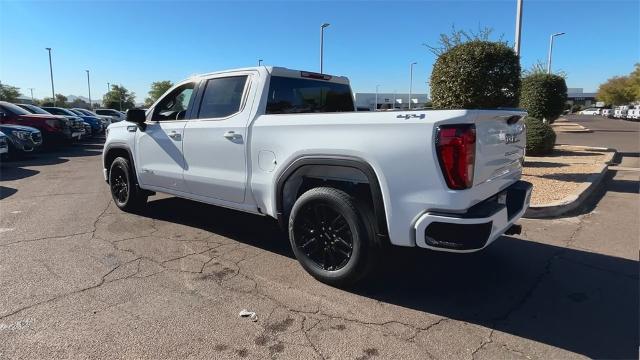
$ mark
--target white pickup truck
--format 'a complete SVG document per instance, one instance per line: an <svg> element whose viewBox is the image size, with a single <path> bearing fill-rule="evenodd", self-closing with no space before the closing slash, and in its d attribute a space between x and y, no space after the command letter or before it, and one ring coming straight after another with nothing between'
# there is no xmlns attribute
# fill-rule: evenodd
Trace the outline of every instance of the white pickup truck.
<svg viewBox="0 0 640 360"><path fill-rule="evenodd" d="M525 148L524 112L512 110L440 110L384 112L356 112L348 78L275 67L258 67L211 73L193 77L174 86L147 110L129 110L126 121L109 125L103 154L104 178L109 183L115 204L125 211L139 209L155 191L176 196L274 218L288 231L293 252L304 268L317 279L333 285L346 286L359 280L378 262L382 248L388 244L460 253L480 250L505 233L519 232L517 222L529 205L531 185L520 180Z"/></svg>

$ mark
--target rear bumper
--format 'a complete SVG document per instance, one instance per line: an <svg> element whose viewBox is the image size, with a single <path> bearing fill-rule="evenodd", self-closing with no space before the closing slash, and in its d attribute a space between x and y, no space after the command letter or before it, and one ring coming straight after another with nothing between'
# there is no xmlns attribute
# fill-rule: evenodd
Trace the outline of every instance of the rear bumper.
<svg viewBox="0 0 640 360"><path fill-rule="evenodd" d="M529 182L519 181L481 203L475 205L463 214L453 214L428 212L419 217L414 226L416 243L420 247L441 251L465 253L478 251L484 248L507 231L524 213L529 206L532 186Z"/></svg>

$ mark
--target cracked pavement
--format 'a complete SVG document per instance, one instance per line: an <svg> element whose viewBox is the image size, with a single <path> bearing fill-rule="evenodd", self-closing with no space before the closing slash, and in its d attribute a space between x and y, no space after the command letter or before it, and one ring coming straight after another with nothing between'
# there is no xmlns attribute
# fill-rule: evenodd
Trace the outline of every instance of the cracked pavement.
<svg viewBox="0 0 640 360"><path fill-rule="evenodd" d="M200 358L367 359L626 358L638 358L638 173L612 172L604 191L573 216L552 220L523 220L524 230L522 236L501 238L482 253L455 255L399 248L388 250L374 279L354 289L342 290L327 286L308 276L293 257L285 235L268 219L163 195L151 197L147 208L137 215L120 212L111 201L107 186L101 178L100 142L92 142L30 157L21 161L2 164L0 194L0 358ZM237 317L242 309L257 312L258 321Z"/></svg>

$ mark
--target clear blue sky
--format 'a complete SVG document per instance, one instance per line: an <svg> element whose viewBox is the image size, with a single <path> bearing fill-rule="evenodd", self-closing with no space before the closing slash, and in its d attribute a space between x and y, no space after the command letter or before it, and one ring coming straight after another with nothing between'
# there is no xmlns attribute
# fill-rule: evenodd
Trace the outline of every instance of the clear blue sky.
<svg viewBox="0 0 640 360"><path fill-rule="evenodd" d="M0 82L20 87L24 95L33 87L36 98L50 96L49 66L45 47L53 47L54 79L57 93L87 96L85 68L91 70L92 98L101 98L106 91L108 82L121 84L135 92L139 101L143 101L151 82L158 80L180 81L192 74L255 65L259 58L266 64L318 71L319 25L325 21L332 24L325 32L325 72L349 76L355 91L372 92L379 83L381 92L407 92L409 85L409 62L416 61L413 92L423 92L435 58L422 44L436 44L440 33L449 31L452 25L462 29L476 29L480 26L490 26L508 42L513 43L516 1L431 1L271 2L236 2L120 1L83 2L59 1L37 2L0 0ZM522 64L525 68L539 60L546 61L549 33L564 31L568 34L556 39L553 68L568 73L567 85L593 91L607 78L628 73L640 58L640 1L544 1L524 0L522 39Z"/></svg>

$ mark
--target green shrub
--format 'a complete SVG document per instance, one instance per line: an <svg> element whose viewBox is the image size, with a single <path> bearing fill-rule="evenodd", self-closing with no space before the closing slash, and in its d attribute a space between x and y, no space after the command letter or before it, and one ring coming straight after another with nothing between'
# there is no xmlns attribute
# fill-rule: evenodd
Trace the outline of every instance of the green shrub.
<svg viewBox="0 0 640 360"><path fill-rule="evenodd" d="M550 154L553 150L556 138L556 134L550 125L543 123L542 120L528 116L525 120L526 128L526 154L533 156L541 156Z"/></svg>
<svg viewBox="0 0 640 360"><path fill-rule="evenodd" d="M442 53L438 58L433 68L430 81L432 99L434 108L445 109L482 109L504 107L517 107L520 85L520 70L519 57L505 43L475 40L457 45Z"/></svg>
<svg viewBox="0 0 640 360"><path fill-rule="evenodd" d="M549 124L553 123L563 112L567 99L567 87L564 78L558 75L537 72L526 76L522 80L522 84L520 98L520 107L526 110L529 116L539 119L546 119Z"/></svg>

